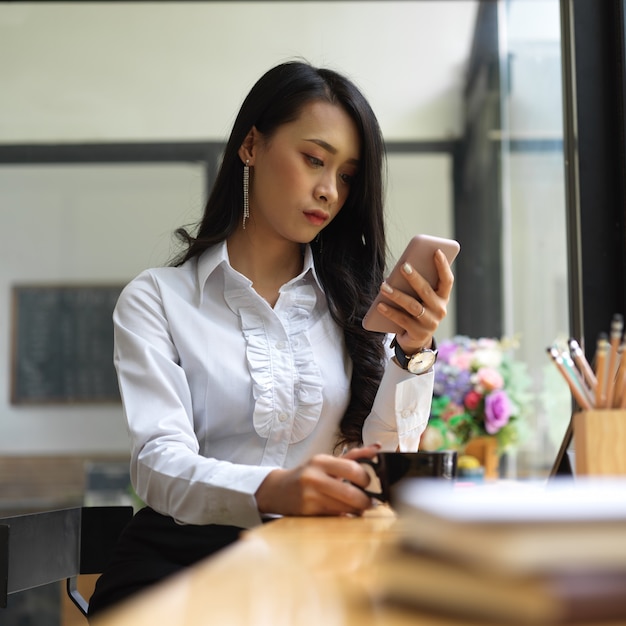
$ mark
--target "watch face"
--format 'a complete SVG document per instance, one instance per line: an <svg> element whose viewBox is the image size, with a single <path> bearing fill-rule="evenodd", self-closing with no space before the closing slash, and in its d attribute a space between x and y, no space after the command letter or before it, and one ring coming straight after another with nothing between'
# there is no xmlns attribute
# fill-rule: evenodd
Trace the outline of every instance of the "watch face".
<svg viewBox="0 0 626 626"><path fill-rule="evenodd" d="M407 367L408 371L415 374L420 374L429 370L434 364L436 360L436 353L433 351L428 349L419 352L412 356L409 361Z"/></svg>

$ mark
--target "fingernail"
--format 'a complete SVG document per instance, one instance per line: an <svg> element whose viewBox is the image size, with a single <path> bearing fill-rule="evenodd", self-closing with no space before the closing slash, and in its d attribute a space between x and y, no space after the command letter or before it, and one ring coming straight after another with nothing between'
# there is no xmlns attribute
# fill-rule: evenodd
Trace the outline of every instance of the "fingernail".
<svg viewBox="0 0 626 626"><path fill-rule="evenodd" d="M409 263L404 263L403 265L403 269L406 274L411 274L413 271L413 269Z"/></svg>
<svg viewBox="0 0 626 626"><path fill-rule="evenodd" d="M378 442L375 442L372 446L379 450L382 448L382 444Z"/></svg>
<svg viewBox="0 0 626 626"><path fill-rule="evenodd" d="M390 294L393 293L393 289L385 282L383 282L381 286L382 291L383 291Z"/></svg>
<svg viewBox="0 0 626 626"><path fill-rule="evenodd" d="M379 311L383 312L387 312L389 310L387 306L381 302L382 303L379 303L377 307Z"/></svg>

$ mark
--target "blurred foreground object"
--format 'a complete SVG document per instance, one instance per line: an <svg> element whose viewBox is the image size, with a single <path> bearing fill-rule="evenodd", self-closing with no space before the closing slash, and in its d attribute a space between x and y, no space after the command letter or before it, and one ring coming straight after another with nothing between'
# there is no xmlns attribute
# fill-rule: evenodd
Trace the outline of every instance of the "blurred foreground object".
<svg viewBox="0 0 626 626"><path fill-rule="evenodd" d="M517 483L465 485L448 490L430 481L407 481L398 487L396 509L399 516L400 546L380 567L380 590L384 598L443 613L488 621L527 624L558 624L626 618L626 479L564 480L541 486Z"/></svg>

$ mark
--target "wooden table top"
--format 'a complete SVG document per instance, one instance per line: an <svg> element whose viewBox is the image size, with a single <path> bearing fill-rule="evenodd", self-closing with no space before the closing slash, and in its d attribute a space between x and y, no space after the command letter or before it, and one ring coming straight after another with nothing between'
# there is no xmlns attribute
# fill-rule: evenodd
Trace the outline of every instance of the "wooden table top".
<svg viewBox="0 0 626 626"><path fill-rule="evenodd" d="M432 615L386 603L377 592L376 578L377 562L394 548L398 538L396 516L388 507L381 505L359 518L343 517L302 517L282 518L244 533L241 540L219 553L126 602L94 621L93 626L432 626L466 626L469 622L448 617Z"/></svg>

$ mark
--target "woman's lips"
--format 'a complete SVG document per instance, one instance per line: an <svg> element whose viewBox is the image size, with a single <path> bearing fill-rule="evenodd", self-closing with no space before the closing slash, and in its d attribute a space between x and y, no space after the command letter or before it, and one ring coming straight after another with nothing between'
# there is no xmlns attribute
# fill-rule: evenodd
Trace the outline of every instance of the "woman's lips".
<svg viewBox="0 0 626 626"><path fill-rule="evenodd" d="M307 211L309 212L304 212L305 218L312 224L316 226L320 226L329 219L329 215L322 211Z"/></svg>

